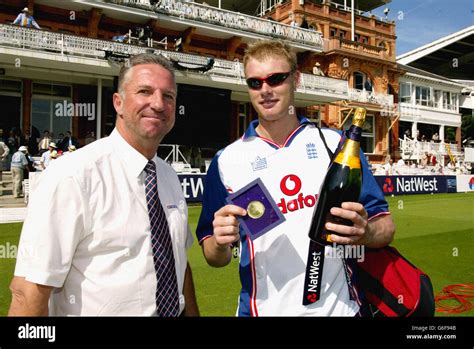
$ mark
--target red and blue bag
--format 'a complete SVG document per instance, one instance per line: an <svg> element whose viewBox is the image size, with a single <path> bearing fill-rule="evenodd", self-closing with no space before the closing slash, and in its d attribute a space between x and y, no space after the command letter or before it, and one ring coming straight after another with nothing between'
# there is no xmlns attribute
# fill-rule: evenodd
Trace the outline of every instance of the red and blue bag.
<svg viewBox="0 0 474 349"><path fill-rule="evenodd" d="M365 311L363 315L378 317L378 316L393 317L433 317L435 310L435 302L432 284L429 276L406 259L394 247L388 247L374 249L366 248L364 260L354 263L357 279L355 286L365 300Z"/></svg>

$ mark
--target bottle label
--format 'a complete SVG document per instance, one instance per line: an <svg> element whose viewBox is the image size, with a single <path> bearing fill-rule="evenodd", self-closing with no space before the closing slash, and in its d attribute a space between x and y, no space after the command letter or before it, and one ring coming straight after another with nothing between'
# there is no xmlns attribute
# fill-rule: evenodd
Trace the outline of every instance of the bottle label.
<svg viewBox="0 0 474 349"><path fill-rule="evenodd" d="M361 169L360 158L352 155L341 152L335 157L337 158L333 161L339 164L348 166L352 169Z"/></svg>

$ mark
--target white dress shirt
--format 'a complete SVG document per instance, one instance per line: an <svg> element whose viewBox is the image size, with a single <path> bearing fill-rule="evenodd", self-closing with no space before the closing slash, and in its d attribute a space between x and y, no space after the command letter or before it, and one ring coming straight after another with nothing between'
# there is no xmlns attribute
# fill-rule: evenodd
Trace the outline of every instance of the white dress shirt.
<svg viewBox="0 0 474 349"><path fill-rule="evenodd" d="M55 287L50 298L50 315L156 315L155 293L157 281L153 261L150 234L150 225L144 187L146 158L129 145L115 128L111 135L55 161L45 171L31 196L26 219L22 231L15 275L24 277L31 282ZM191 246L192 240L187 217L187 207L178 178L173 169L162 160L155 156L154 161L157 166L158 193L168 220L172 242L180 297L180 311L184 309L183 285L187 262L186 249Z"/></svg>

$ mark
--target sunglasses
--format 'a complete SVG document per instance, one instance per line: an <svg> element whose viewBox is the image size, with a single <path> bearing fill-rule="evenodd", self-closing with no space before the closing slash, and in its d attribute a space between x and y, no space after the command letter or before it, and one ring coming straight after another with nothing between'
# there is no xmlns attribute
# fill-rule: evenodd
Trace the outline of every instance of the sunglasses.
<svg viewBox="0 0 474 349"><path fill-rule="evenodd" d="M284 72L280 73L273 73L264 78L254 77L246 79L246 82L249 88L254 90L258 90L262 87L264 82L266 82L269 86L274 87L279 85L283 83L291 74L291 72L282 73Z"/></svg>

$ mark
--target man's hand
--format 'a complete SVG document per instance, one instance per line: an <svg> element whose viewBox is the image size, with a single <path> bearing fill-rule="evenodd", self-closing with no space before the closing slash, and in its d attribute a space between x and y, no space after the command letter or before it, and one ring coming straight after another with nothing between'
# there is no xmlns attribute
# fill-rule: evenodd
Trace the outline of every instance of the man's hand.
<svg viewBox="0 0 474 349"><path fill-rule="evenodd" d="M242 208L235 205L226 205L217 211L214 216L213 225L213 235L202 243L204 255L209 265L216 267L221 267L226 265L230 262L232 255L230 245L235 242L240 240L239 230L239 222L235 216L244 216L248 213Z"/></svg>
<svg viewBox="0 0 474 349"><path fill-rule="evenodd" d="M375 248L386 246L392 241L395 231L395 226L390 214L381 215L369 221L367 212L362 204L354 202L343 202L340 208L334 207L329 211L333 216L348 220L352 222L354 226L348 226L331 222L326 223L326 229L330 230L336 233L330 235L331 239L334 243L343 244L364 245L368 247Z"/></svg>
<svg viewBox="0 0 474 349"><path fill-rule="evenodd" d="M240 239L239 230L239 222L235 216L243 216L247 215L246 210L238 206L234 205L227 205L215 212L213 223L214 231L214 238L216 243L218 247L223 248L227 248L233 243Z"/></svg>
<svg viewBox="0 0 474 349"><path fill-rule="evenodd" d="M368 223L368 215L363 205L355 202L345 202L341 204L342 208L335 207L331 208L330 212L333 216L351 221L354 226L349 226L328 222L325 224L325 228L336 233L337 234L331 234L331 241L332 241L338 244L343 244L364 245L368 244L371 236L370 226Z"/></svg>

